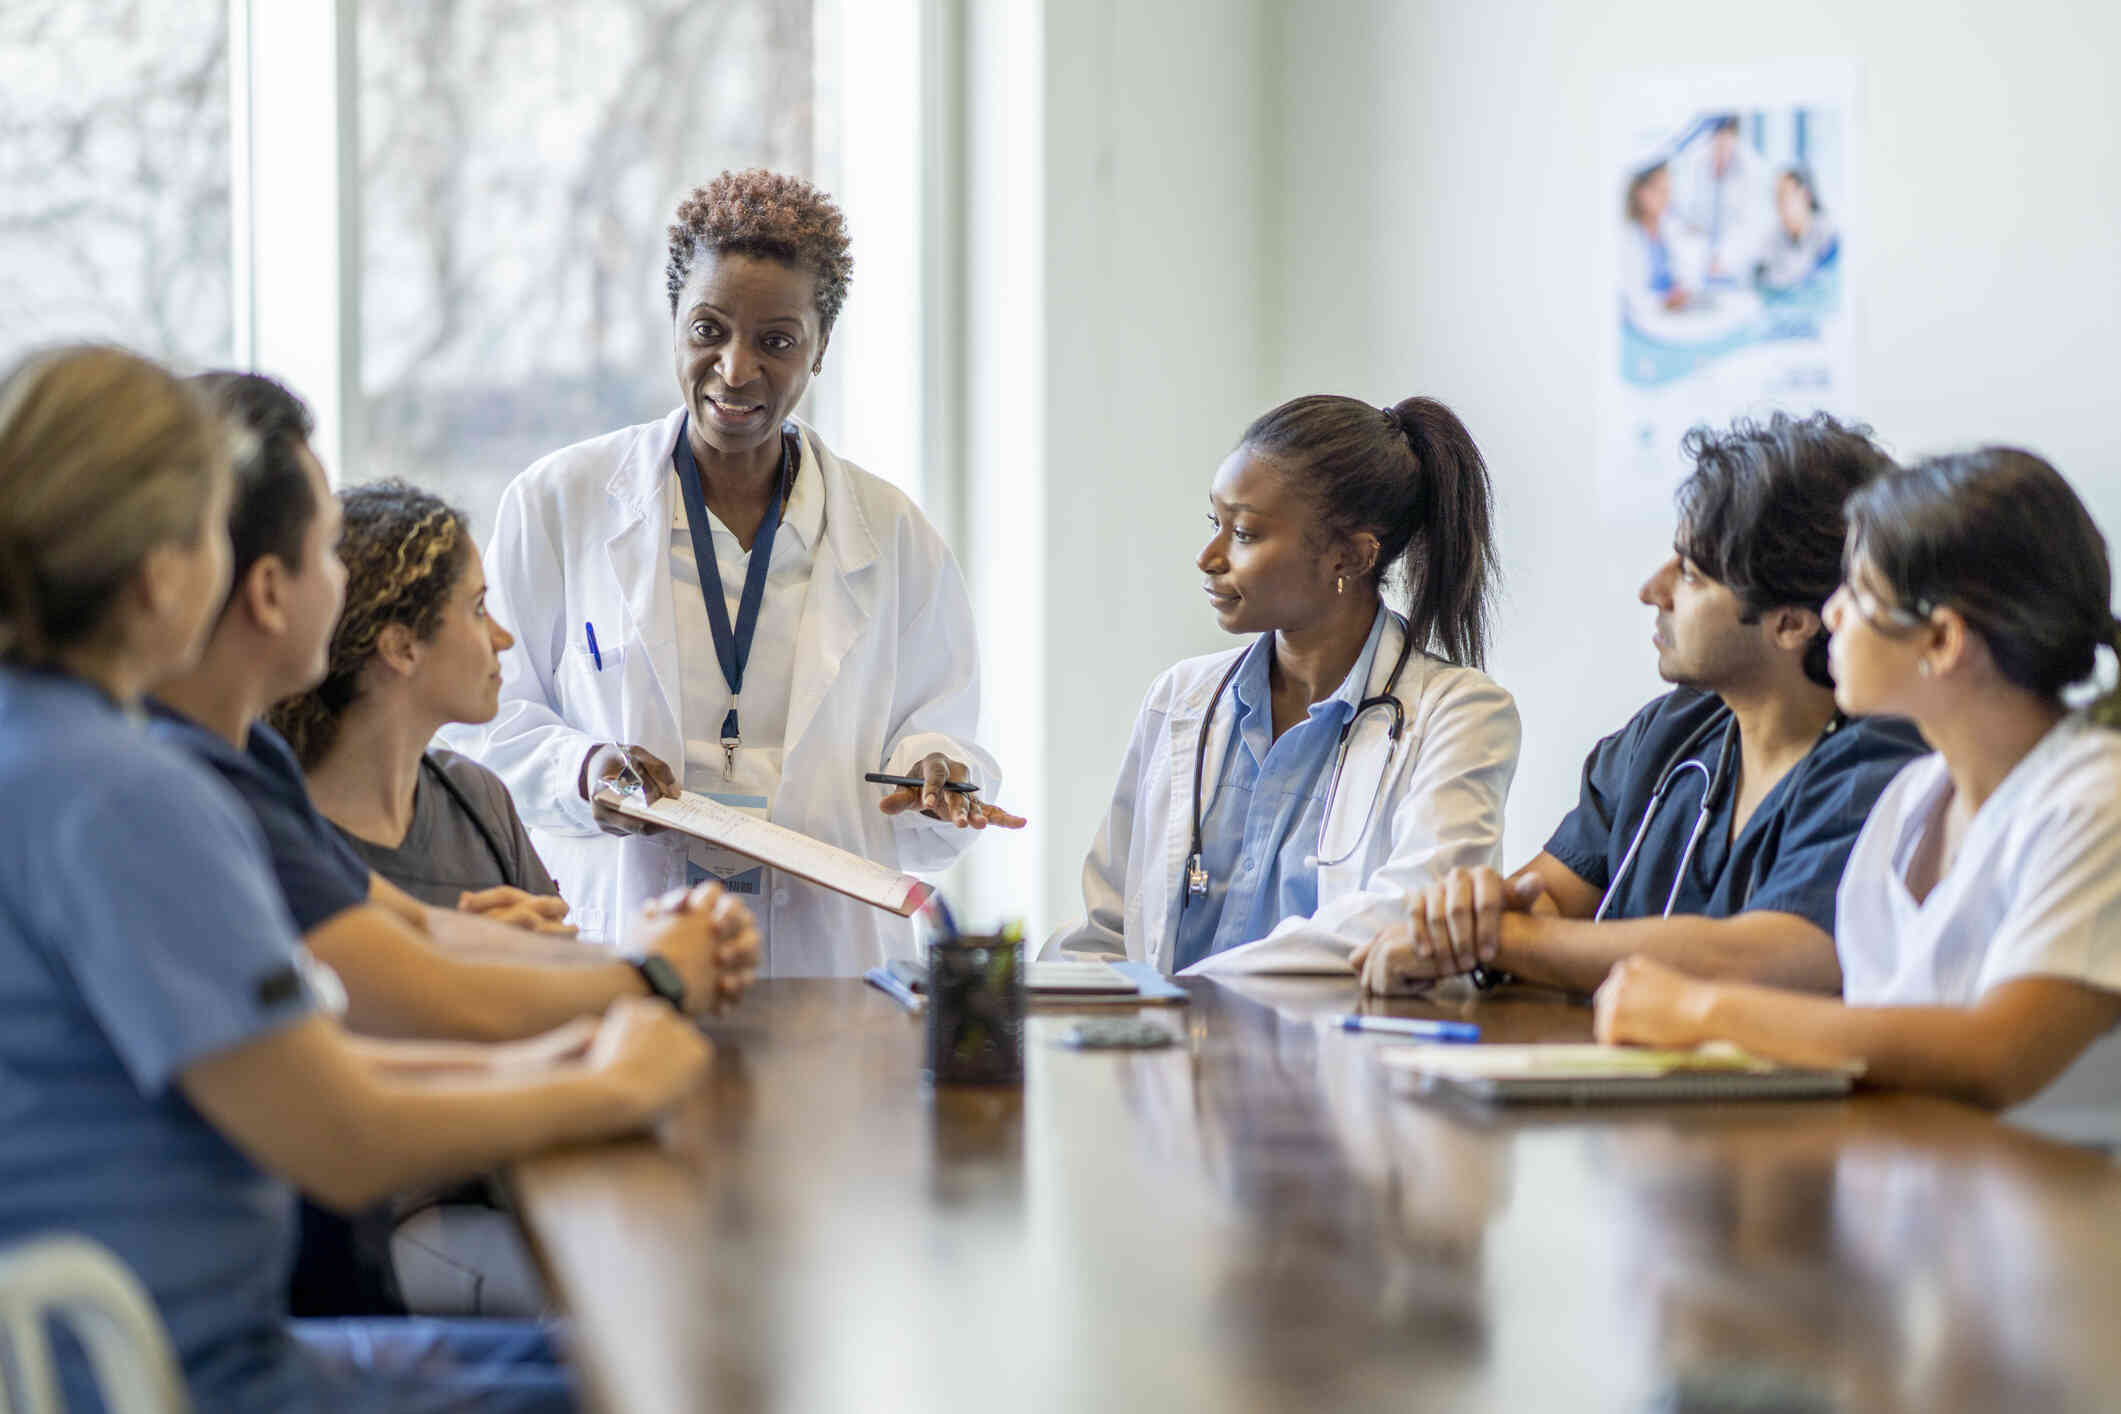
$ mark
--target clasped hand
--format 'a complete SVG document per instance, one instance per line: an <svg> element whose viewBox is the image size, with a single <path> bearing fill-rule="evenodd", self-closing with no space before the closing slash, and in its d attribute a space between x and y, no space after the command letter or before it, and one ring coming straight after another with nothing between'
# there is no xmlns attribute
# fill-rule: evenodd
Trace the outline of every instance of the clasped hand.
<svg viewBox="0 0 2121 1414"><path fill-rule="evenodd" d="M685 986L688 1013L717 1013L737 1001L756 979L761 943L753 913L740 899L724 890L718 881L709 880L692 887L674 890L648 903L642 911L644 920L663 924L650 940L647 951L662 956L678 973Z"/></svg>
<svg viewBox="0 0 2121 1414"><path fill-rule="evenodd" d="M1365 991L1377 995L1401 994L1425 988L1439 978L1462 974L1495 961L1500 947L1505 913L1528 913L1545 892L1539 876L1527 873L1512 882L1491 868L1460 868L1427 885L1409 898L1407 918L1389 925L1350 956Z"/></svg>
<svg viewBox="0 0 2121 1414"><path fill-rule="evenodd" d="M477 915L491 921L514 926L538 933L567 937L575 936L578 929L563 922L570 906L558 895L536 895L510 885L501 885L481 890L461 892L456 906L458 911Z"/></svg>

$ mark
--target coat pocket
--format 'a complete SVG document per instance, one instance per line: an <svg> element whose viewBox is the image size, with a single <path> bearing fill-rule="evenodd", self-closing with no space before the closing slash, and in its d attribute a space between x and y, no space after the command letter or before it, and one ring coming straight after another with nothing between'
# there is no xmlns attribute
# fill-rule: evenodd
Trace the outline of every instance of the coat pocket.
<svg viewBox="0 0 2121 1414"><path fill-rule="evenodd" d="M594 658L585 645L576 644L567 651L555 676L560 714L574 727L595 736L616 739L622 736L625 645L602 648Z"/></svg>

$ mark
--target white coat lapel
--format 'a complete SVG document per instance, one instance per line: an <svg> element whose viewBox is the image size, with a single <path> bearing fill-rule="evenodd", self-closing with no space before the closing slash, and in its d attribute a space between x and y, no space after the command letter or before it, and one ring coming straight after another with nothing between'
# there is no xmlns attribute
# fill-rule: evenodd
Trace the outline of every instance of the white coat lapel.
<svg viewBox="0 0 2121 1414"><path fill-rule="evenodd" d="M1144 899L1143 919L1157 924L1154 934L1158 969L1168 973L1175 957L1176 937L1192 837L1196 751L1204 725L1208 733L1204 774L1199 795L1203 812L1210 808L1223 771L1236 715L1226 692L1211 721L1207 718L1216 688L1235 659L1220 655L1203 664L1202 676L1182 693L1172 705L1169 734L1169 789L1162 855L1164 876L1161 900Z"/></svg>
<svg viewBox="0 0 2121 1414"><path fill-rule="evenodd" d="M1387 610L1384 628L1379 638L1363 694L1364 699L1382 694L1390 677L1405 635L1405 620L1396 612ZM1423 675L1423 662L1418 652L1409 655L1408 663L1402 673L1395 694L1410 708L1419 698L1418 681Z"/></svg>
<svg viewBox="0 0 2121 1414"><path fill-rule="evenodd" d="M1319 864L1318 890L1320 900L1361 889L1376 865L1389 853L1390 816L1399 794L1398 779L1415 750L1415 711L1431 661L1417 652L1410 654L1393 695L1400 699L1405 716L1403 728L1396 744L1383 732L1364 731L1349 743L1345 760L1336 755L1337 768L1348 799L1335 802L1336 811L1354 809L1353 802L1368 799L1373 803L1369 819L1354 854L1336 864ZM1404 621L1396 612L1388 613L1363 692L1363 700L1383 695L1405 635ZM1372 709L1382 718L1385 709Z"/></svg>
<svg viewBox="0 0 2121 1414"><path fill-rule="evenodd" d="M804 458L797 475L819 475L826 496L824 529L796 634L788 716L783 739L786 753L796 751L838 676L848 651L869 625L879 593L875 565L879 557L876 543L843 466L807 427L800 428Z"/></svg>
<svg viewBox="0 0 2121 1414"><path fill-rule="evenodd" d="M632 709L626 714L639 742L654 751L656 741L678 748L678 758L658 751L682 778L683 770L680 696L675 679L677 664L675 614L669 552L672 517L669 466L685 413L680 409L635 442L605 487L617 506L617 526L604 544L609 566L623 596L629 639L641 645L648 672L644 680L653 686L659 718Z"/></svg>

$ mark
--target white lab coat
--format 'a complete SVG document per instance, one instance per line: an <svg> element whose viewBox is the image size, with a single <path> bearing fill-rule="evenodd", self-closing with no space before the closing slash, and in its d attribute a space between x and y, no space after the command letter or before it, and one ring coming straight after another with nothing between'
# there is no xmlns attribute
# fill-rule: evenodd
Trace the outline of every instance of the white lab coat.
<svg viewBox="0 0 2121 1414"><path fill-rule="evenodd" d="M1456 867L1499 866L1504 805L1518 756L1521 728L1512 697L1483 673L1417 653L1410 656L1395 693L1405 707L1406 727L1389 757L1381 733L1350 750L1344 769L1347 780L1385 773L1386 787L1374 821L1351 859L1318 868L1318 907L1310 917L1286 917L1264 938L1211 955L1186 972L1348 973L1350 952L1404 914L1411 892ZM1243 647L1181 662L1158 677L1142 704L1106 820L1083 864L1085 916L1052 934L1044 952L1121 953L1171 971L1191 829L1193 770L1201 726L1217 684ZM1227 692L1210 728L1203 804L1211 803L1236 714ZM1380 639L1365 696L1382 693L1404 635L1404 620L1394 614Z"/></svg>
<svg viewBox="0 0 2121 1414"><path fill-rule="evenodd" d="M613 837L600 832L576 785L584 757L598 742L637 743L685 775L671 552L674 445L684 418L683 411L563 449L530 466L504 492L486 559L491 611L518 639L504 655L499 713L488 725L450 729L451 742L501 775L584 934L627 947L641 904L686 881L685 852L673 838ZM820 476L826 500L823 532L794 644L758 644L756 652L794 654L781 781L770 807L771 820L899 870L943 869L975 836L914 812L888 818L876 808L883 789L862 780L864 771L903 773L933 750L961 760L989 799L1001 784L996 762L971 741L980 703L976 641L967 588L941 537L901 491L836 456L805 426L799 476ZM752 906L769 914L768 975L852 975L914 950L909 922L820 887L778 875ZM583 625L595 624L603 669L593 663Z"/></svg>
<svg viewBox="0 0 2121 1414"><path fill-rule="evenodd" d="M1719 177L1714 170L1712 141L1704 138L1676 165L1671 216L1686 227L1701 244L1704 277L1712 266L1722 276L1741 283L1749 279L1772 222L1774 177L1754 151L1742 142L1734 148L1730 167Z"/></svg>

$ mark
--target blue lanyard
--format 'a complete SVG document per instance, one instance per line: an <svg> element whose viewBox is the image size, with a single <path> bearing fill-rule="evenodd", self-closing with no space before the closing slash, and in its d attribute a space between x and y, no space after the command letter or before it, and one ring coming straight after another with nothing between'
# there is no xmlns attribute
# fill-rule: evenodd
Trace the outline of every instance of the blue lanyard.
<svg viewBox="0 0 2121 1414"><path fill-rule="evenodd" d="M689 418L681 424L674 455L704 600L720 666L731 695L731 705L722 723L720 741L725 753L725 774L733 774L734 753L741 743L737 705L763 599L775 536L782 519L782 506L794 474L796 438L791 429L783 428L781 462L770 503L754 538L735 625L729 619L698 467L689 440Z"/></svg>

